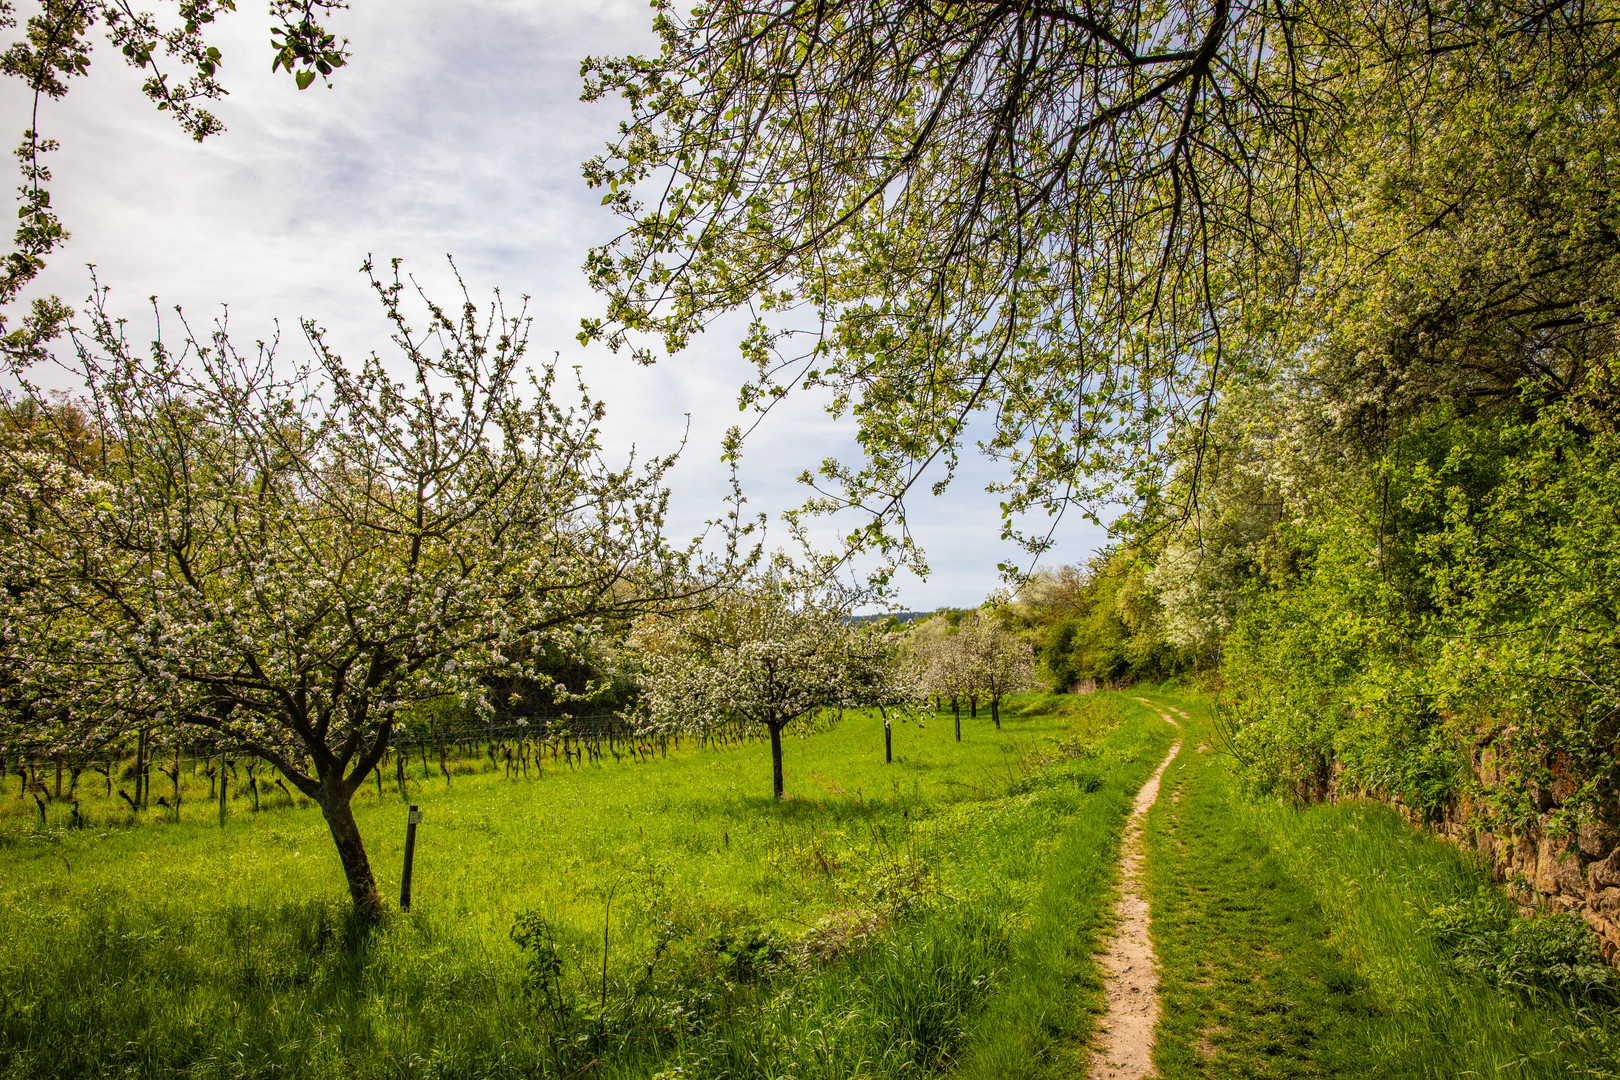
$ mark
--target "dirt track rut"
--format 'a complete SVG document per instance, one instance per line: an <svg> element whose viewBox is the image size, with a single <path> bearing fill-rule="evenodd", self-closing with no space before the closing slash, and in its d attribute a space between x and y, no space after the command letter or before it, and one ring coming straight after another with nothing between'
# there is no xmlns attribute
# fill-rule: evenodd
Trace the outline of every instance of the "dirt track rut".
<svg viewBox="0 0 1620 1080"><path fill-rule="evenodd" d="M1149 933L1150 915L1142 869L1142 829L1147 812L1157 798L1162 775L1180 749L1180 738L1137 794L1122 835L1120 863L1120 897L1116 908L1118 922L1098 961L1105 975L1105 1015L1098 1025L1088 1063L1087 1076L1092 1080L1135 1080L1153 1076L1152 1053L1154 1032L1159 1016L1157 963ZM1155 709L1164 720L1181 727L1169 714L1169 708L1138 698L1143 704ZM1173 710L1185 719L1188 714Z"/></svg>

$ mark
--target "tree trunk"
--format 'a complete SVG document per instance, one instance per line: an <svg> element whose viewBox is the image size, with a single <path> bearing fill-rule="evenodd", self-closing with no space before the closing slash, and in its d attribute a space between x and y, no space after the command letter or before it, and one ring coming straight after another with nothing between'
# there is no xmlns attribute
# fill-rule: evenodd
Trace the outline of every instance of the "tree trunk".
<svg viewBox="0 0 1620 1080"><path fill-rule="evenodd" d="M890 722L885 715L884 720L885 756L885 763L888 764L892 763L892 730Z"/></svg>
<svg viewBox="0 0 1620 1080"><path fill-rule="evenodd" d="M954 721L955 727L955 741L960 742L961 740L961 734L960 715L959 709L955 711Z"/></svg>
<svg viewBox="0 0 1620 1080"><path fill-rule="evenodd" d="M356 910L366 916L374 917L382 914L382 904L357 825L354 819L348 795L341 790L341 781L329 784L323 784L318 797L318 801L336 846Z"/></svg>
<svg viewBox="0 0 1620 1080"><path fill-rule="evenodd" d="M1000 731L999 712L999 697L993 695L990 702L993 722L996 729Z"/></svg>
<svg viewBox="0 0 1620 1080"><path fill-rule="evenodd" d="M977 695L972 695L969 697L970 711L970 717L976 719L977 713Z"/></svg>
<svg viewBox="0 0 1620 1080"><path fill-rule="evenodd" d="M775 798L781 800L784 796L784 780L782 760L782 751L780 735L781 728L780 724L767 725L770 735L773 770L773 789Z"/></svg>

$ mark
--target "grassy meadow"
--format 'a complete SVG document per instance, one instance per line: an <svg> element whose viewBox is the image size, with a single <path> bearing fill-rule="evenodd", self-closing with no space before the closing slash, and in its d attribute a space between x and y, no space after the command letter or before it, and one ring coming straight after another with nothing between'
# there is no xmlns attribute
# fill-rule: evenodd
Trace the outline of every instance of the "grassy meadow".
<svg viewBox="0 0 1620 1080"><path fill-rule="evenodd" d="M161 808L132 817L92 773L78 785L86 827L73 828L58 808L44 825L13 777L0 814L0 1076L370 1077L627 1076L909 1076L948 1068L968 1077L1073 1073L1100 994L1092 948L1110 892L1117 837L1130 797L1170 744L1172 729L1126 697L1057 698L1031 695L1004 709L1000 733L981 714L955 743L949 714L894 728L895 763L885 766L880 720L853 712L831 730L787 741L787 802L774 803L766 744L673 750L667 759L546 768L542 778L512 779L470 758L449 781L413 761L407 795L425 811L416 849L412 910L369 928L350 920L341 872L319 812L272 789L257 812L238 788L223 830L200 774L182 794L180 821ZM357 797L357 815L384 895L398 896L405 805L388 779ZM155 771L153 796L172 793Z"/></svg>
<svg viewBox="0 0 1620 1080"><path fill-rule="evenodd" d="M338 863L318 811L271 788L258 811L238 784L222 830L204 777L189 778L179 821L162 808L134 817L81 776L82 828L58 805L44 824L14 779L0 800L0 1077L356 1077L867 1078L945 1075L971 1080L1081 1076L1102 996L1094 952L1108 921L1120 831L1132 795L1178 734L1131 694L1022 697L1003 711L1003 731L965 717L959 745L948 715L894 728L895 762L884 764L881 721L864 713L786 744L787 802L772 801L767 745L676 748L665 758L558 767L518 780L471 756L445 782L436 759L412 761L407 796L422 807L411 910L369 927L352 921ZM1245 797L1197 698L1144 693L1193 713L1146 824L1147 871L1163 1006L1154 1056L1160 1077L1615 1077L1620 1074L1620 1017L1614 998L1507 989L1459 968L1434 929L1433 914L1476 904L1487 877L1475 860L1410 828L1382 806L1353 802L1299 809ZM383 892L397 897L406 806L389 780L362 788L357 812Z"/></svg>

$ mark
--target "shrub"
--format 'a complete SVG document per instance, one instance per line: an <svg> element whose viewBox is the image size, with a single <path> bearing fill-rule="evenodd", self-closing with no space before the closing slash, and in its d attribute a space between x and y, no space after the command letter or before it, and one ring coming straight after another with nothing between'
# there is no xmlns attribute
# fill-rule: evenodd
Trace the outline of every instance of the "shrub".
<svg viewBox="0 0 1620 1080"><path fill-rule="evenodd" d="M1450 964L1459 971L1486 980L1501 988L1530 995L1551 994L1575 999L1614 1000L1620 983L1615 971L1605 964L1591 933L1579 917L1571 913L1532 917L1516 917L1508 901L1489 888L1482 888L1475 896L1431 909L1422 928L1448 955Z"/></svg>

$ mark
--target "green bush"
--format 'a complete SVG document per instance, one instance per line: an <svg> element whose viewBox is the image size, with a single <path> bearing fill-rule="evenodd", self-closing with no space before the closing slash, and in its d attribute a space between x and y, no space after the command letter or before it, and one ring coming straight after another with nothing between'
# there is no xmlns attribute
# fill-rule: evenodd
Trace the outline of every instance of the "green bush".
<svg viewBox="0 0 1620 1080"><path fill-rule="evenodd" d="M1481 978L1501 988L1532 995L1553 994L1575 999L1613 1001L1620 984L1615 971L1604 963L1592 934L1579 917L1571 913L1524 918L1516 915L1509 901L1492 889L1483 888L1473 897L1429 910L1422 931L1443 948L1455 970Z"/></svg>

